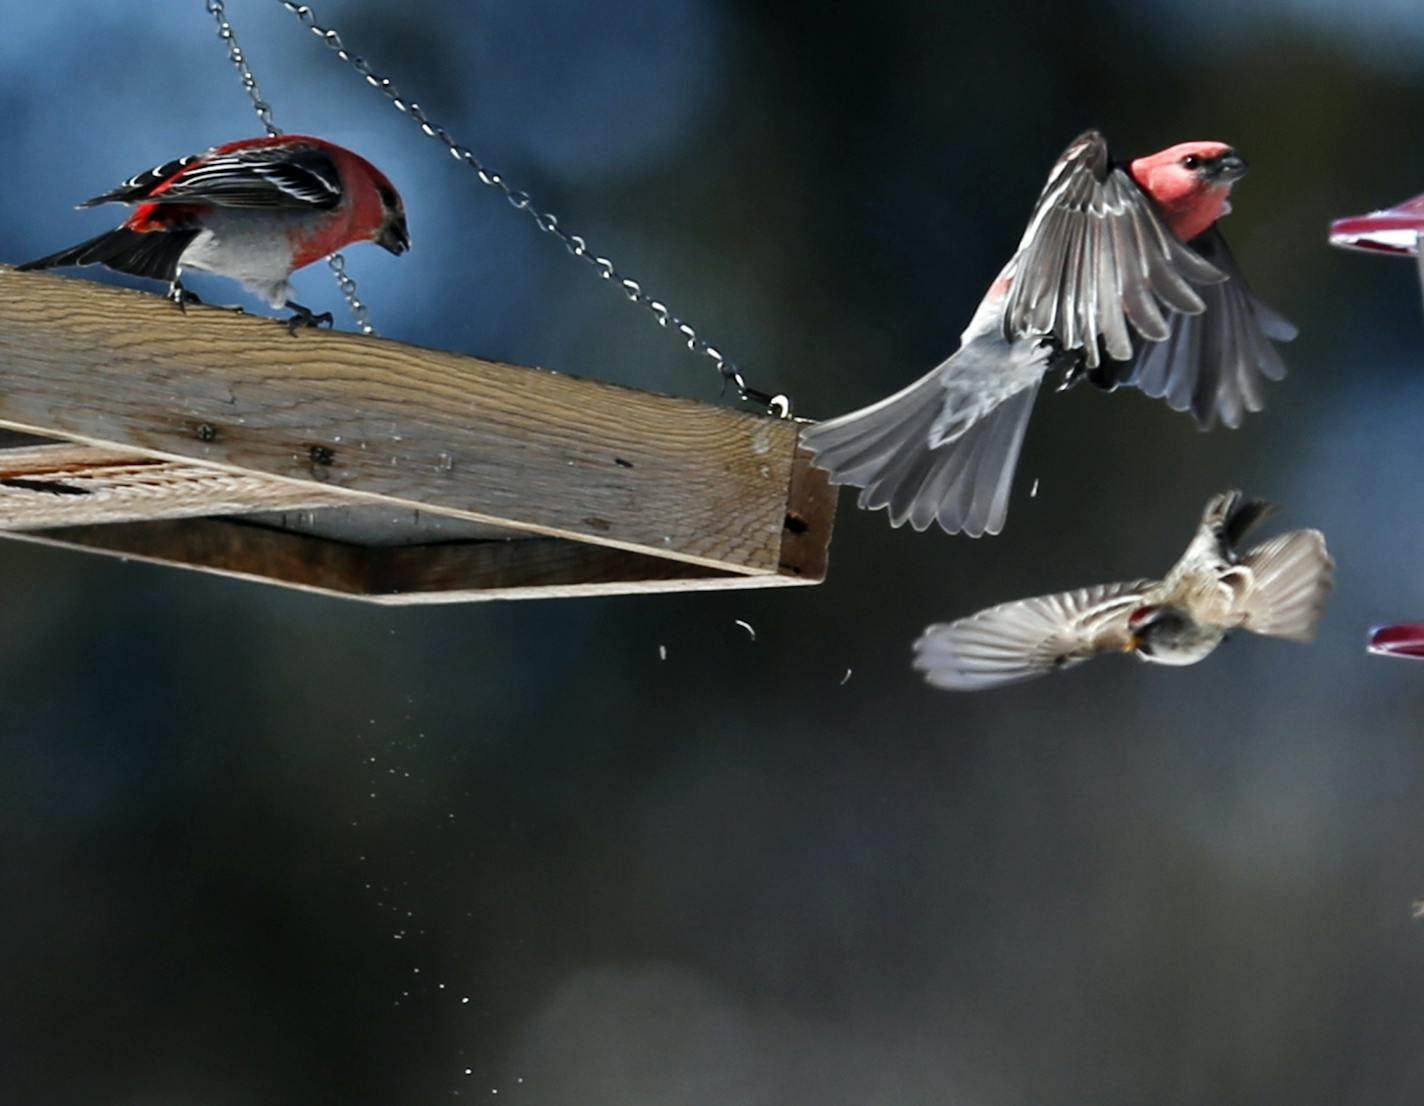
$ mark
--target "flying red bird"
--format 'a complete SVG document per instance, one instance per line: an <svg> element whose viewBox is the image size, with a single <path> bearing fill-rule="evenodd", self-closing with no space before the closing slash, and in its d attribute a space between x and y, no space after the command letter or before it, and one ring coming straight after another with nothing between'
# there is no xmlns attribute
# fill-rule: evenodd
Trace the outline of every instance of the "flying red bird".
<svg viewBox="0 0 1424 1106"><path fill-rule="evenodd" d="M388 178L358 154L317 137L289 135L241 140L169 162L139 174L110 191L79 204L81 209L111 202L138 205L120 227L64 251L18 266L22 270L100 264L119 272L166 281L169 296L180 305L199 301L180 284L185 267L234 278L274 307L293 310L292 325L332 321L329 313L318 316L291 299L290 274L357 241L373 241L397 256L410 247L403 202Z"/></svg>
<svg viewBox="0 0 1424 1106"><path fill-rule="evenodd" d="M1263 382L1284 377L1284 365L1270 340L1288 341L1296 329L1254 296L1215 224L1229 210L1229 191L1247 167L1234 149L1220 142L1185 142L1124 165L1111 161L1104 136L1091 130L1073 141L1053 168L1016 252L995 280L961 338L960 349L923 378L872 406L806 428L801 438L834 483L861 487L859 507L888 510L891 523L923 530L935 521L948 533L997 534L1004 524L1012 478L1041 379L1052 367L1065 369L1064 388L1084 377L1107 390L1130 384L1180 410L1190 410L1204 429L1218 418L1231 428L1263 405Z"/></svg>

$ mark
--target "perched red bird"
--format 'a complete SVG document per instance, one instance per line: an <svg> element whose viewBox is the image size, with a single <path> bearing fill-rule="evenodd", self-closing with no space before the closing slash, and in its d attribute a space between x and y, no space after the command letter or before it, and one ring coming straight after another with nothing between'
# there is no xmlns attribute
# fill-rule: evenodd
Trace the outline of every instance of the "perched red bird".
<svg viewBox="0 0 1424 1106"><path fill-rule="evenodd" d="M1004 524L1012 478L1041 378L1053 367L1065 368L1065 387L1084 376L1107 390L1128 384L1193 414L1205 429L1217 418L1232 428L1263 405L1263 380L1281 380L1286 370L1269 339L1290 341L1296 329L1252 295L1215 223L1228 210L1231 187L1246 171L1246 163L1230 146L1217 142L1186 142L1122 165L1110 160L1105 138L1090 130L1072 143L1053 168L1017 250L990 288L961 338L961 349L923 378L872 406L806 428L801 438L834 482L863 488L857 505L869 509L887 508L893 526L908 522L918 531L936 522L949 533L996 534Z"/></svg>
<svg viewBox="0 0 1424 1106"><path fill-rule="evenodd" d="M231 277L274 306L294 310L292 324L331 321L330 313L318 316L291 300L290 273L357 241L373 241L398 256L410 246L403 202L388 178L358 154L321 139L297 134L240 140L160 165L78 206L84 208L110 202L138 205L120 227L66 250L19 266L22 271L98 263L120 272L169 282L169 295L181 306L198 300L180 284L182 269L189 268Z"/></svg>

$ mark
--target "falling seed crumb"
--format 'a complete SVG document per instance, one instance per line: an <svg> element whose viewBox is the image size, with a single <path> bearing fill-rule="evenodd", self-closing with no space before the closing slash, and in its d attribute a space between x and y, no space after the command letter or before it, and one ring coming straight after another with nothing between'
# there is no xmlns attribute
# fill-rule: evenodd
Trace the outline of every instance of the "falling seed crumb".
<svg viewBox="0 0 1424 1106"><path fill-rule="evenodd" d="M733 623L746 631L751 641L756 641L756 632L751 624L745 620L737 619Z"/></svg>
<svg viewBox="0 0 1424 1106"><path fill-rule="evenodd" d="M1035 478L1030 491L1030 498L1036 498L1038 493L1040 483L1039 478Z"/></svg>
<svg viewBox="0 0 1424 1106"><path fill-rule="evenodd" d="M667 648L665 644L659 644L658 649L659 661L666 661L667 657Z"/></svg>
<svg viewBox="0 0 1424 1106"><path fill-rule="evenodd" d="M849 681L852 675L853 669L848 667L844 675L840 681L840 686L845 686Z"/></svg>

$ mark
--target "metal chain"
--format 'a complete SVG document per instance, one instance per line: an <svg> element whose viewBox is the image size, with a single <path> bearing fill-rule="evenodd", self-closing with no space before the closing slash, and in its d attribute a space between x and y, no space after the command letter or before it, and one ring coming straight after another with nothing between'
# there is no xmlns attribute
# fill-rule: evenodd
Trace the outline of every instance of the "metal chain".
<svg viewBox="0 0 1424 1106"><path fill-rule="evenodd" d="M784 394L769 394L750 387L736 363L698 335L692 326L671 312L665 304L647 294L638 282L621 274L610 259L593 253L582 236L563 230L556 216L537 208L528 193L511 187L499 173L486 168L471 150L456 141L443 126L431 121L417 103L404 99L390 79L376 74L363 57L349 50L336 30L319 25L311 6L291 0L277 1L363 78L366 83L386 97L395 108L412 119L426 135L442 143L453 158L466 164L483 184L500 192L511 206L529 216L539 230L558 239L572 255L590 264L600 277L619 286L628 299L651 312L660 326L674 329L686 339L686 348L711 360L725 383L732 384L741 399L765 406L772 413L789 418L791 411L790 398Z"/></svg>
<svg viewBox="0 0 1424 1106"><path fill-rule="evenodd" d="M237 70L243 87L249 98L257 115L269 137L278 137L283 133L274 123L271 105L263 99L254 75L239 44L233 28L226 16L224 0L205 0L206 10L216 20L218 36L227 44L229 59ZM367 306L359 299L357 285L346 269L343 255L334 252L326 260L348 305L351 314L360 332L366 335L375 335Z"/></svg>

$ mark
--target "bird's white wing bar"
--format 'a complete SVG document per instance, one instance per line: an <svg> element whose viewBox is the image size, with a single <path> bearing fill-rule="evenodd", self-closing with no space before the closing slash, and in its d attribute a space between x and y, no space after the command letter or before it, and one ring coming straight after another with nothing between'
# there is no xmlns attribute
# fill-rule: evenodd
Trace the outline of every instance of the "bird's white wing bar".
<svg viewBox="0 0 1424 1106"><path fill-rule="evenodd" d="M142 202L150 192L184 168L205 155L201 154L191 154L170 161L137 174L110 191L82 202L76 206L83 209L111 202L134 203Z"/></svg>
<svg viewBox="0 0 1424 1106"><path fill-rule="evenodd" d="M147 202L172 203L206 203L224 207L264 208L329 209L340 204L343 192L340 174L330 156L313 145L288 145L244 148L201 160L179 174L168 187L142 198Z"/></svg>

